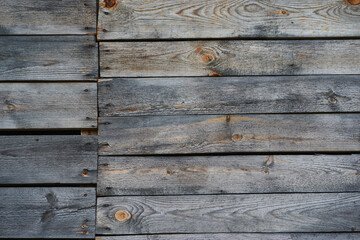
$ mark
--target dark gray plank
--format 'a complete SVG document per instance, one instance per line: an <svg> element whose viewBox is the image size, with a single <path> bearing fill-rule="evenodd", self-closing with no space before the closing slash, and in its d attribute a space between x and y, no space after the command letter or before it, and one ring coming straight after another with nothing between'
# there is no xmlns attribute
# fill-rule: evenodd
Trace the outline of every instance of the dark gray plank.
<svg viewBox="0 0 360 240"><path fill-rule="evenodd" d="M100 116L161 115L188 114L225 114L248 113L290 113L295 112L299 113L312 112L360 112L360 76L344 75L324 76L289 76L267 77L237 77L211 78L134 78L102 79L99 83L99 106Z"/></svg>
<svg viewBox="0 0 360 240"><path fill-rule="evenodd" d="M42 34L83 34L96 33L96 0L67 0L63 1L43 0L29 0L25 1L19 0L2 0L0 3L0 13L1 17L0 30L0 35L13 35L17 34L22 35L31 34L29 35Z"/></svg>
<svg viewBox="0 0 360 240"><path fill-rule="evenodd" d="M335 193L333 194L267 194L245 195L206 195L184 196L120 197L97 198L97 221L96 230L97 234L115 235L120 234L176 233L213 233L222 232L226 233L237 232L342 232L359 231L360 221L360 193Z"/></svg>
<svg viewBox="0 0 360 240"><path fill-rule="evenodd" d="M97 136L40 136L0 136L0 184L65 184L96 183L97 173Z"/></svg>
<svg viewBox="0 0 360 240"><path fill-rule="evenodd" d="M95 236L95 188L0 188L0 238L94 238Z"/></svg>
<svg viewBox="0 0 360 240"><path fill-rule="evenodd" d="M97 127L97 84L95 83L0 83L0 129L64 129L88 129Z"/></svg>
<svg viewBox="0 0 360 240"><path fill-rule="evenodd" d="M300 75L323 74L360 74L359 64L360 60L360 54L353 54L360 52L360 40L278 40L256 41L238 41L195 41L145 42L106 42L100 43L101 67L101 77L141 77L164 76L216 76L261 75Z"/></svg>
<svg viewBox="0 0 360 240"><path fill-rule="evenodd" d="M360 151L360 114L278 114L262 115L201 115L167 116L119 117L106 117L100 119L99 130L99 149L100 155L174 154L230 152L347 152Z"/></svg>
<svg viewBox="0 0 360 240"><path fill-rule="evenodd" d="M177 0L169 1L155 0L151 1L133 0L124 1L108 0L100 0L99 23L100 31L100 39L134 39L185 38L213 38L246 37L322 37L359 36L360 8L358 0L349 1L345 0L334 1L330 0L317 0L316 2L309 0L269 0L265 1L249 0L226 1L210 0Z"/></svg>
<svg viewBox="0 0 360 240"><path fill-rule="evenodd" d="M239 193L304 192L335 192L360 191L360 155L255 155L227 155L225 156L177 156L155 157L100 157L99 162L98 185L97 189L98 195L104 196L115 195L153 195L182 194L206 194Z"/></svg>
<svg viewBox="0 0 360 240"><path fill-rule="evenodd" d="M94 36L23 36L19 37L9 36L2 36L0 39L0 80L43 80L47 81L54 80L93 80L98 77L98 49Z"/></svg>

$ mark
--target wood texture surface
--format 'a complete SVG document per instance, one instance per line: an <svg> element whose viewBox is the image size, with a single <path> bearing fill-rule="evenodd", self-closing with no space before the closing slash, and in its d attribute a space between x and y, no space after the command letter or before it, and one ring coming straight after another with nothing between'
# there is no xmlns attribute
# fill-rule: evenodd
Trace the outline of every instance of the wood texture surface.
<svg viewBox="0 0 360 240"><path fill-rule="evenodd" d="M155 157L100 157L99 162L98 185L98 195L104 196L115 195L136 195L201 194L249 193L294 192L335 192L360 191L360 155L227 155L225 156L177 156Z"/></svg>
<svg viewBox="0 0 360 240"><path fill-rule="evenodd" d="M84 238L95 238L95 188L0 188L0 238Z"/></svg>
<svg viewBox="0 0 360 240"><path fill-rule="evenodd" d="M249 113L268 113L343 112L360 112L360 76L342 75L331 75L329 76L289 76L267 77L241 77L207 78L134 78L102 79L99 84L99 106L100 116L105 116L158 115L191 114L226 114Z"/></svg>
<svg viewBox="0 0 360 240"><path fill-rule="evenodd" d="M0 83L0 129L72 129L97 128L97 83Z"/></svg>
<svg viewBox="0 0 360 240"><path fill-rule="evenodd" d="M167 76L227 76L250 75L300 75L323 74L360 74L359 64L360 60L360 55L355 53L360 51L360 40L291 40L245 41L227 41L195 41L147 42L100 42L100 53L101 77L144 77Z"/></svg>
<svg viewBox="0 0 360 240"><path fill-rule="evenodd" d="M288 114L280 115L276 114L264 115L257 115L201 115L167 116L119 117L106 117L100 119L99 130L99 149L100 155L173 154L232 152L353 152L360 152L360 114Z"/></svg>
<svg viewBox="0 0 360 240"><path fill-rule="evenodd" d="M56 80L93 80L98 77L98 45L95 41L94 36L2 36L0 39L0 81L7 80L15 81L18 80L43 80L47 81Z"/></svg>
<svg viewBox="0 0 360 240"><path fill-rule="evenodd" d="M1 17L0 30L0 35L24 35L28 34L32 35L39 34L43 35L48 34L81 34L96 33L96 1L92 0L64 0L60 1L46 0L29 0L25 1L19 0L2 0L0 3L0 13Z"/></svg>
<svg viewBox="0 0 360 240"><path fill-rule="evenodd" d="M0 136L0 184L71 184L96 183L97 173L97 136L63 136L59 135L51 136L39 136Z"/></svg>
<svg viewBox="0 0 360 240"><path fill-rule="evenodd" d="M99 39L161 39L168 38L172 39L193 38L227 38L258 37L262 38L271 37L326 37L359 36L360 32L358 25L360 18L360 6L350 4L343 0L319 0L315 2L308 0L274 0L266 1L248 0L230 0L226 1L212 0L194 0L190 1L182 0L167 1L159 0L134 0L112 1L100 0L99 23Z"/></svg>
<svg viewBox="0 0 360 240"><path fill-rule="evenodd" d="M97 234L105 234L109 235L122 234L173 233L256 232L345 232L358 231L360 223L360 213L358 209L360 205L360 195L356 193L336 193L332 194L272 194L238 195L157 196L147 197L109 197L97 199L97 223L96 230Z"/></svg>

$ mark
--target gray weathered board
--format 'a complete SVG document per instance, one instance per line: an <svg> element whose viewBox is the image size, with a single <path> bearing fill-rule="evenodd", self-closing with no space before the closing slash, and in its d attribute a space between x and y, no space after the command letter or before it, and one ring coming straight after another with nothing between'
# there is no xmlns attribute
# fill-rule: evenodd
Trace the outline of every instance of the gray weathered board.
<svg viewBox="0 0 360 240"><path fill-rule="evenodd" d="M99 106L100 116L159 115L188 114L225 114L248 113L287 113L296 112L300 113L309 112L360 112L360 75L327 75L325 76L295 76L257 77L191 78L134 78L102 79L99 83Z"/></svg>
<svg viewBox="0 0 360 240"><path fill-rule="evenodd" d="M20 80L43 80L47 81L54 80L93 80L98 77L98 51L97 44L94 36L0 36L0 81L7 80L15 81Z"/></svg>
<svg viewBox="0 0 360 240"><path fill-rule="evenodd" d="M342 232L360 231L360 193L344 193L318 194L267 194L233 195L158 196L120 197L101 197L97 199L97 221L96 230L97 234L105 234L109 235L122 234L173 233L201 233L232 232Z"/></svg>
<svg viewBox="0 0 360 240"><path fill-rule="evenodd" d="M0 82L0 129L79 129L97 128L97 84L95 83L10 83L4 83Z"/></svg>
<svg viewBox="0 0 360 240"><path fill-rule="evenodd" d="M143 195L184 194L213 194L236 193L309 192L335 192L360 191L360 155L227 155L225 156L177 156L155 157L100 157L99 161L98 184L97 191L100 196L119 195Z"/></svg>
<svg viewBox="0 0 360 240"><path fill-rule="evenodd" d="M141 42L100 42L100 61L101 77L141 77L164 76L216 76L261 75L299 75L322 74L360 74L359 64L360 60L360 40L270 40L266 41L260 40L237 40L231 41L226 40L222 41L201 41Z"/></svg>
<svg viewBox="0 0 360 240"><path fill-rule="evenodd" d="M168 38L172 39L193 38L237 38L248 37L252 38L275 37L326 37L359 36L360 32L358 25L360 21L360 6L348 4L359 1L333 0L319 0L315 1L307 0L272 0L266 1L248 0L229 1L209 0L175 0L171 1L155 0L148 1L138 0L125 0L119 1L100 0L99 23L99 39L161 39Z"/></svg>
<svg viewBox="0 0 360 240"><path fill-rule="evenodd" d="M43 35L48 34L83 34L96 33L96 0L64 0L60 1L46 0L0 0L0 14L1 18L0 27L0 35L32 35L39 34Z"/></svg>
<svg viewBox="0 0 360 240"><path fill-rule="evenodd" d="M99 151L101 155L171 154L209 153L224 152L355 152L360 151L360 114L284 114L232 115L199 115L165 116L117 117L105 117L100 119L99 130Z"/></svg>
<svg viewBox="0 0 360 240"><path fill-rule="evenodd" d="M97 136L60 136L62 135L46 136L39 135L37 136L0 136L0 184L71 184L96 183L97 173Z"/></svg>
<svg viewBox="0 0 360 240"><path fill-rule="evenodd" d="M0 238L95 238L95 188L34 188L0 188Z"/></svg>

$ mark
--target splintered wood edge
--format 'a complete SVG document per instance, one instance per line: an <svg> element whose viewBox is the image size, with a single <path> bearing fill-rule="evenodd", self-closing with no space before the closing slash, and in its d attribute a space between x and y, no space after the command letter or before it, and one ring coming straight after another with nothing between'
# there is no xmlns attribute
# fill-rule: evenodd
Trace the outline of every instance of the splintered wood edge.
<svg viewBox="0 0 360 240"><path fill-rule="evenodd" d="M98 135L98 130L96 129L89 129L85 130L81 130L81 135L87 136L88 135Z"/></svg>

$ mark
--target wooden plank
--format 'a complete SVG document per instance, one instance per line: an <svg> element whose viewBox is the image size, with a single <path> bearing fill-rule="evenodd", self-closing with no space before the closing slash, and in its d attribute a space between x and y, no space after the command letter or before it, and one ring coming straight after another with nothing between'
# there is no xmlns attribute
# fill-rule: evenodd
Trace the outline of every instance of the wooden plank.
<svg viewBox="0 0 360 240"><path fill-rule="evenodd" d="M344 112L360 112L360 76L346 75L327 75L325 76L290 76L268 77L249 77L199 78L134 78L102 79L99 83L99 106L100 116L159 115L192 114L226 114L249 113L269 113Z"/></svg>
<svg viewBox="0 0 360 240"><path fill-rule="evenodd" d="M94 238L95 218L95 188L0 188L0 238Z"/></svg>
<svg viewBox="0 0 360 240"><path fill-rule="evenodd" d="M240 152L341 152L360 152L360 114L277 114L259 115L201 115L167 116L119 117L106 117L100 119L99 130L99 149L100 155L127 155L150 154L178 154Z"/></svg>
<svg viewBox="0 0 360 240"><path fill-rule="evenodd" d="M97 84L95 83L0 83L0 129L72 129L97 128Z"/></svg>
<svg viewBox="0 0 360 240"><path fill-rule="evenodd" d="M97 136L63 136L59 135L49 136L37 135L39 136L0 136L0 184L69 184L96 183L97 173Z"/></svg>
<svg viewBox="0 0 360 240"><path fill-rule="evenodd" d="M360 31L358 25L360 18L359 12L360 8L359 1L345 1L319 0L315 2L308 0L301 1L293 0L277 0L261 1L253 0L247 1L243 0L233 1L203 0L194 0L190 1L182 0L167 1L159 0L146 1L138 0L128 0L120 1L100 0L99 23L99 39L158 39L168 38L172 39L193 38L209 38L274 37L339 37L360 36Z"/></svg>
<svg viewBox="0 0 360 240"><path fill-rule="evenodd" d="M216 76L261 75L300 75L323 74L360 74L360 69L358 65L360 61L360 54L353 54L360 51L360 40L278 40L256 41L201 41L141 42L106 42L100 43L101 67L101 77L143 77L166 76Z"/></svg>
<svg viewBox="0 0 360 240"><path fill-rule="evenodd" d="M93 80L98 77L98 51L97 44L93 36L2 36L0 39L0 50L1 54L0 63L0 81L5 80L43 80L47 81L56 80Z"/></svg>
<svg viewBox="0 0 360 240"><path fill-rule="evenodd" d="M188 194L212 194L235 193L308 192L335 192L360 191L360 155L255 155L228 155L226 156L177 156L155 157L100 157L99 162L98 185L97 191L99 196L120 195L147 195Z"/></svg>
<svg viewBox="0 0 360 240"><path fill-rule="evenodd" d="M26 2L19 0L2 0L0 3L0 15L2 16L0 26L0 35L13 35L58 34L87 34L96 32L96 1L92 0L55 1L49 0L27 0Z"/></svg>
<svg viewBox="0 0 360 240"><path fill-rule="evenodd" d="M97 221L96 230L97 234L113 235L120 234L177 233L258 232L342 232L359 231L360 221L360 213L358 209L360 205L360 193L334 193L332 194L267 194L245 195L216 195L174 196L102 197L97 199Z"/></svg>

